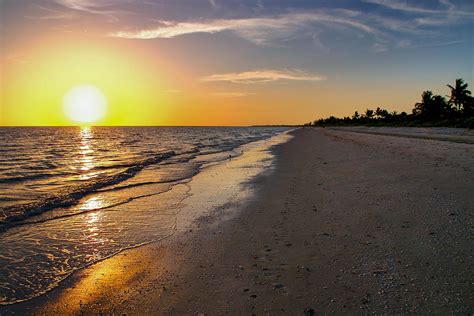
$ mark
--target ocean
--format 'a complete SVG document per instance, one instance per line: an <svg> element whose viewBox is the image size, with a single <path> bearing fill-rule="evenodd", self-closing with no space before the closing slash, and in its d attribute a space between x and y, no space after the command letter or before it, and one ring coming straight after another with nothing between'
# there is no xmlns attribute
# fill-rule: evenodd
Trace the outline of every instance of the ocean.
<svg viewBox="0 0 474 316"><path fill-rule="evenodd" d="M190 194L185 190L172 190L176 185L188 182L207 165L219 162L242 154L241 145L268 138L288 130L281 127L6 127L0 130L0 304L9 304L30 299L50 290L73 272L124 250L165 238L174 232L179 203Z"/></svg>

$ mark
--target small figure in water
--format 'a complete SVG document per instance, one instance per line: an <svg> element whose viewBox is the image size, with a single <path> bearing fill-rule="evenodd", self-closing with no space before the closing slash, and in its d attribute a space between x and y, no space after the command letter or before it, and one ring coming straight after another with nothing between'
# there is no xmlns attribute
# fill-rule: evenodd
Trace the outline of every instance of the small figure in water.
<svg viewBox="0 0 474 316"><path fill-rule="evenodd" d="M229 153L229 160L233 159L232 158L232 157Z"/></svg>

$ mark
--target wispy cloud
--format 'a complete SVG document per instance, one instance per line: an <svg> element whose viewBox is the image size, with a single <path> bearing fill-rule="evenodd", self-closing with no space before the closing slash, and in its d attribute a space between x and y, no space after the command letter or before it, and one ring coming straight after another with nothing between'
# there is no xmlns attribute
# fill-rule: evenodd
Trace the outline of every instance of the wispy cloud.
<svg viewBox="0 0 474 316"><path fill-rule="evenodd" d="M447 46L456 45L464 43L469 42L468 40L455 40L451 41L442 41L424 44L413 44L406 47L410 47L413 48L428 47L440 47Z"/></svg>
<svg viewBox="0 0 474 316"><path fill-rule="evenodd" d="M301 81L317 81L324 80L325 77L314 74L308 73L298 69L279 70L265 69L257 70L219 74L215 74L203 77L200 81L211 82L229 82L243 84L266 83L280 80Z"/></svg>
<svg viewBox="0 0 474 316"><path fill-rule="evenodd" d="M387 45L380 43L374 43L372 46L372 50L375 52L379 53L384 52L388 50Z"/></svg>
<svg viewBox="0 0 474 316"><path fill-rule="evenodd" d="M37 4L32 4L31 7L35 9L38 13L39 14L33 15L25 15L25 18L31 19L42 20L65 20L72 19L75 17L69 12L63 12L65 11L50 8Z"/></svg>
<svg viewBox="0 0 474 316"><path fill-rule="evenodd" d="M216 2L216 0L208 0L210 6L214 9L218 8L218 6Z"/></svg>
<svg viewBox="0 0 474 316"><path fill-rule="evenodd" d="M330 8L317 8L307 11L298 11L298 9L273 7L268 1L264 7L262 0L255 0L255 5L243 11L239 18L224 18L228 13L229 2L220 0L202 0L207 10L213 13L206 18L194 18L207 14L185 15L163 15L159 0L141 0L142 6L136 6L137 0L44 0L35 14L27 17L46 20L78 20L81 24L86 19L96 25L103 25L102 32L111 37L142 40L159 39L169 39L192 34L213 34L220 33L231 34L260 45L279 44L289 40L309 39L318 50L329 52L334 38L340 36L356 36L372 52L383 52L395 48L408 48L414 45L405 43L446 41L451 38L453 27L442 31L443 27L472 23L474 16L471 4L459 2L454 4L447 0L440 0L431 3L400 0L360 0L372 4L368 10L362 11L355 6L343 9L340 5Z"/></svg>
<svg viewBox="0 0 474 316"><path fill-rule="evenodd" d="M193 22L183 22L161 21L157 27L133 31L121 31L109 34L112 36L121 38L136 39L172 38L183 35L198 33L215 33L225 31L231 31L239 36L257 43L264 43L269 40L288 37L311 24L330 25L335 24L361 32L368 34L376 35L381 32L364 23L356 20L344 13L309 12L311 13L289 13L275 16L267 17L236 19L221 19Z"/></svg>
<svg viewBox="0 0 474 316"><path fill-rule="evenodd" d="M70 9L89 12L94 13L98 12L102 9L109 7L117 3L117 1L107 0L98 1L92 0L54 0L57 4L61 5Z"/></svg>
<svg viewBox="0 0 474 316"><path fill-rule="evenodd" d="M118 22L121 15L125 15L129 12L120 9L120 5L125 4L131 0L103 0L99 1L93 0L52 0L57 4L67 9L81 13L85 13L103 16L107 18L107 22ZM50 18L55 18L55 16L51 14ZM60 17L62 15L57 15Z"/></svg>
<svg viewBox="0 0 474 316"><path fill-rule="evenodd" d="M440 0L439 3L442 7L435 9L427 8L419 6L415 6L411 5L406 2L402 2L394 0L364 0L365 2L375 4L394 10L402 11L410 13L427 14L432 14L441 15L448 14L454 16L458 16L473 17L474 13L472 12L457 9L450 1L446 0Z"/></svg>
<svg viewBox="0 0 474 316"><path fill-rule="evenodd" d="M178 23L164 21L160 21L161 26L155 28L129 32L117 32L109 34L114 37L126 38L133 39L143 39L166 38L171 38L183 35L195 33L215 33L226 29L227 27L225 25L221 25L217 23L184 23L186 22Z"/></svg>
<svg viewBox="0 0 474 316"><path fill-rule="evenodd" d="M364 0L364 2L369 3L375 4L391 9L401 11L416 13L438 13L439 11L410 5L405 2L401 2L394 0Z"/></svg>
<svg viewBox="0 0 474 316"><path fill-rule="evenodd" d="M358 10L337 8L331 9L321 9L307 12L295 11L274 15L235 19L216 19L181 21L168 21L160 20L152 27L130 30L123 30L108 34L113 37L129 39L167 39L186 35L202 33L211 34L223 32L230 32L240 37L258 44L266 44L281 40L308 37L312 37L316 47L324 47L320 41L319 35L330 30L337 32L351 32L360 38L364 37L372 40L372 52L384 52L394 47L401 48L409 47L405 45L397 45L404 40L413 40L417 37L423 37L423 41L440 33L431 27L464 23L473 18L474 14L470 11L453 5L447 0L440 0L437 6L427 7L417 6L395 0L362 0L365 2L384 7L390 10L402 11L406 14L389 15L378 12L363 12Z"/></svg>

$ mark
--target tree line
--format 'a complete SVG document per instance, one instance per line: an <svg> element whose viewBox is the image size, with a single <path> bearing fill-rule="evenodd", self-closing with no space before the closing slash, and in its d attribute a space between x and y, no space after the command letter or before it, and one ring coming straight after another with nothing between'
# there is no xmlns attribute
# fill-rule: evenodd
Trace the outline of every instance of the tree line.
<svg viewBox="0 0 474 316"><path fill-rule="evenodd" d="M421 96L421 101L416 103L411 113L391 111L378 107L374 110L369 108L361 114L357 111L350 117L337 118L333 116L321 119L305 124L307 126L344 126L357 125L380 126L438 126L461 127L474 128L474 98L468 88L468 84L462 79L456 79L454 86L448 84L451 94L445 97L440 95L434 95L432 91L424 91Z"/></svg>

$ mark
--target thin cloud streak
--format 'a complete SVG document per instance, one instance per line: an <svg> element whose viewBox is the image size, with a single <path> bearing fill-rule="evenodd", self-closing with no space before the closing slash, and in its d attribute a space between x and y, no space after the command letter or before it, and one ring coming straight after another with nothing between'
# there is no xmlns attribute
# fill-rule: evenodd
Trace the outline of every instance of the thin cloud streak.
<svg viewBox="0 0 474 316"><path fill-rule="evenodd" d="M208 0L210 6L214 9L218 8L218 6L216 2L216 0Z"/></svg>
<svg viewBox="0 0 474 316"><path fill-rule="evenodd" d="M388 1L384 0L364 0L364 2L374 4L388 8L394 10L409 12L414 13L439 13L441 12L437 10L433 10L420 7L416 7L408 5L407 3L394 1L392 0Z"/></svg>
<svg viewBox="0 0 474 316"><path fill-rule="evenodd" d="M434 14L441 15L448 14L454 16L458 16L473 17L474 13L460 10L456 9L454 5L448 1L444 0L440 0L439 3L448 8L445 10L441 10L429 9L417 6L413 6L409 5L405 2L400 2L392 0L364 0L364 2L378 5L394 10L402 11L411 13L426 14Z"/></svg>
<svg viewBox="0 0 474 316"><path fill-rule="evenodd" d="M241 37L257 43L265 43L268 39L284 38L296 33L302 28L310 24L322 24L326 25L335 24L344 26L367 34L376 35L382 35L379 31L364 23L342 15L331 14L319 12L314 12L310 13L290 13L271 17L236 19L223 19L211 20L203 22L179 22L161 21L160 25L154 28L135 31L121 31L109 34L109 36L130 39L141 39L172 38L183 35L198 33L207 33L211 34L226 31L231 31Z"/></svg>
<svg viewBox="0 0 474 316"><path fill-rule="evenodd" d="M131 0L104 0L100 1L90 0L54 0L54 2L65 8L74 12L90 14L94 15L103 16L107 18L107 22L117 22L121 19L118 17L129 14L129 12L119 9L120 5L128 2ZM53 14L48 18L52 19L55 18ZM59 14L59 19L61 16ZM80 15L77 16L80 18Z"/></svg>
<svg viewBox="0 0 474 316"><path fill-rule="evenodd" d="M403 2L379 0L364 0L365 2L375 4L394 10L398 10L417 15L414 19L399 18L347 9L341 9L321 10L309 12L293 12L271 16L234 19L216 19L196 21L158 21L158 25L150 28L127 31L110 32L109 36L120 38L145 40L152 39L168 39L186 35L202 33L207 34L213 34L223 32L230 32L242 38L257 44L262 45L277 41L318 34L331 28L339 32L347 30L361 37L368 37L373 40L372 51L377 52L384 52L394 47L403 47L396 44L401 41L414 38L403 38L402 34L414 37L434 36L436 31L428 27L464 23L470 19L472 15L468 10L466 13L446 0L442 0L440 9L428 9L420 6L416 7Z"/></svg>
<svg viewBox="0 0 474 316"><path fill-rule="evenodd" d="M230 82L240 84L251 84L266 83L280 80L299 81L318 81L325 80L325 77L308 73L298 69L284 70L260 69L262 70L256 70L250 71L219 74L215 74L203 77L200 81L209 82Z"/></svg>
<svg viewBox="0 0 474 316"><path fill-rule="evenodd" d="M62 12L61 10L57 10L50 8L37 4L32 4L32 7L39 11L39 14L35 15L25 15L25 18L39 20L69 20L74 18L74 15L69 12Z"/></svg>
<svg viewBox="0 0 474 316"><path fill-rule="evenodd" d="M114 1L108 0L102 1L86 0L53 0L58 4L70 9L92 13L99 13L103 9L111 6L117 3Z"/></svg>
<svg viewBox="0 0 474 316"><path fill-rule="evenodd" d="M85 20L99 23L108 22L100 35L126 39L148 40L155 39L170 39L193 34L213 34L220 33L231 34L259 45L276 45L290 41L304 39L312 40L317 49L327 52L331 47L331 39L341 34L345 36L355 36L359 39L366 40L366 46L370 51L380 53L396 48L408 48L414 45L398 44L404 41L418 42L431 41L435 39L447 41L450 37L447 33L438 36L442 27L459 25L469 23L473 20L474 14L467 4L454 4L447 0L441 0L436 4L428 6L424 3L411 3L399 0L362 0L362 2L373 4L377 10L362 11L355 8L342 8L337 6L333 8L315 9L311 11L295 11L290 8L270 14L264 14L263 2L257 0L257 7L238 18L227 18L219 17L218 13L226 7L226 2L217 0L202 0L214 11L213 17L197 19L176 17L172 20L156 18L155 11L127 10L135 0L45 0L44 5L37 6L37 14L25 16L30 19L52 20ZM147 1L148 5L157 4L153 1Z"/></svg>

